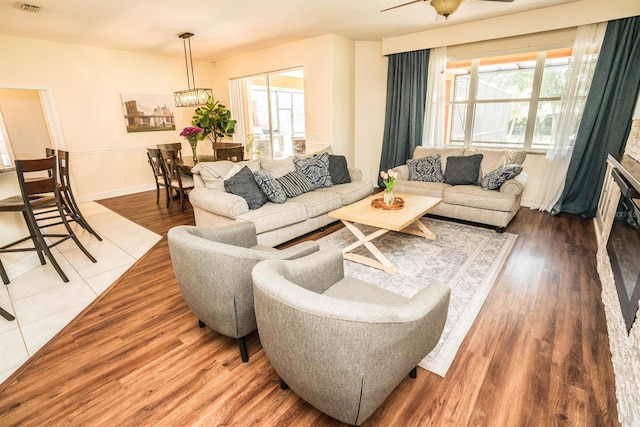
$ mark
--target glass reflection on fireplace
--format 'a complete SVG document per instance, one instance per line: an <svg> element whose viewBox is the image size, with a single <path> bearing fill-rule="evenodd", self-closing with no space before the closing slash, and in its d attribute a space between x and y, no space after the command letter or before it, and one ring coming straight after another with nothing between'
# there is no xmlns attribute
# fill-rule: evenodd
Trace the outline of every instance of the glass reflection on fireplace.
<svg viewBox="0 0 640 427"><path fill-rule="evenodd" d="M627 330L629 332L636 318L640 296L640 208L638 207L640 200L622 195L608 241L607 248L621 307Z"/></svg>

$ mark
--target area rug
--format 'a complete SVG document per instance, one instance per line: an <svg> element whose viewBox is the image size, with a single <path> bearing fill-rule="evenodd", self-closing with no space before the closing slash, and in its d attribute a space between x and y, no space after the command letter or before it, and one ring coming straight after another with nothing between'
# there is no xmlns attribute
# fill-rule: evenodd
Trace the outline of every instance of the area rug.
<svg viewBox="0 0 640 427"><path fill-rule="evenodd" d="M420 362L419 366L443 377L452 363L459 348L482 306L510 252L517 236L510 233L498 233L494 230L429 218L420 219L436 236L435 241L403 233L389 232L375 239L374 243L399 270L394 275L345 259L345 275L356 277L403 296L411 297L435 280L448 284L451 289L450 305L447 319L441 339L433 351ZM349 230L343 228L317 241L321 248L335 247L342 248L356 240ZM367 249L361 246L352 252L371 257ZM360 229L367 235L376 229L371 227L359 225Z"/></svg>

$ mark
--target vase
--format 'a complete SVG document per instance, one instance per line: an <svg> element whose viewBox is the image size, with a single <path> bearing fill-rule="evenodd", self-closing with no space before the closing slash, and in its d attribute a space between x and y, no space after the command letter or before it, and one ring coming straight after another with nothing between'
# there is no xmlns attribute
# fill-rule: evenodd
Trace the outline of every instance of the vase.
<svg viewBox="0 0 640 427"><path fill-rule="evenodd" d="M394 199L393 190L385 189L383 195L383 200L386 205L391 206L394 204Z"/></svg>
<svg viewBox="0 0 640 427"><path fill-rule="evenodd" d="M197 147L197 141L194 143L190 141L191 149L192 147L192 152L193 162L196 163L198 162Z"/></svg>

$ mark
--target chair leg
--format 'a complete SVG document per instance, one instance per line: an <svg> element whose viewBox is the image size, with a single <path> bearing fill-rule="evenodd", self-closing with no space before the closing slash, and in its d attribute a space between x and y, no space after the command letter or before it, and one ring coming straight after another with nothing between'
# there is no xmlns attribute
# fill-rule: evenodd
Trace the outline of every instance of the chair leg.
<svg viewBox="0 0 640 427"><path fill-rule="evenodd" d="M198 324L199 328L204 328L206 326L205 323L200 320L198 320Z"/></svg>
<svg viewBox="0 0 640 427"><path fill-rule="evenodd" d="M409 374L410 378L415 379L417 376L417 367L414 367L410 372Z"/></svg>
<svg viewBox="0 0 640 427"><path fill-rule="evenodd" d="M1 277L4 284L7 285L10 283L8 276L5 270L1 261L0 259L0 277Z"/></svg>
<svg viewBox="0 0 640 427"><path fill-rule="evenodd" d="M65 200L69 207L76 222L77 222L87 231L91 234L95 236L100 242L102 239L97 233L89 224L84 217L69 188L67 187L64 191L63 200Z"/></svg>
<svg viewBox="0 0 640 427"><path fill-rule="evenodd" d="M280 380L280 387L282 390L286 390L288 389L288 385L281 379Z"/></svg>
<svg viewBox="0 0 640 427"><path fill-rule="evenodd" d="M238 342L240 350L242 362L247 363L249 359L245 336L240 338L238 338Z"/></svg>
<svg viewBox="0 0 640 427"><path fill-rule="evenodd" d="M36 246L36 251L44 253L49 260L51 264L64 282L69 282L68 278L64 272L55 259L39 228L36 220L33 214L27 214L25 217L27 221L27 225L31 232L35 234L33 237L34 239L34 243ZM66 223L66 219L64 222Z"/></svg>
<svg viewBox="0 0 640 427"><path fill-rule="evenodd" d="M0 316L5 318L6 320L11 321L15 320L15 317L5 310L0 307Z"/></svg>
<svg viewBox="0 0 640 427"><path fill-rule="evenodd" d="M158 184L157 183L156 181L156 202L157 206L159 204L159 200L160 188Z"/></svg>

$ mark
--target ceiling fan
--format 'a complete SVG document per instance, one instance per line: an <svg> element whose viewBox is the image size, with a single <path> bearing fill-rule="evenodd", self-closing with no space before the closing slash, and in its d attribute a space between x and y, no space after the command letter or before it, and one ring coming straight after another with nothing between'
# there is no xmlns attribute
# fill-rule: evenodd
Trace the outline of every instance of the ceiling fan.
<svg viewBox="0 0 640 427"><path fill-rule="evenodd" d="M465 0L430 0L431 6L435 8L437 13L447 18L451 14L455 12L463 2ZM406 6L412 4L417 3L429 0L414 0L409 2L398 5L385 9L380 12L382 12ZM513 2L515 0L481 0L484 1Z"/></svg>

